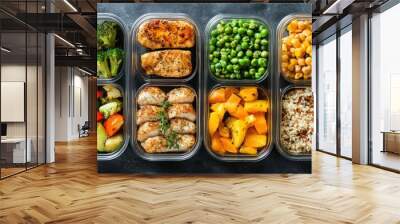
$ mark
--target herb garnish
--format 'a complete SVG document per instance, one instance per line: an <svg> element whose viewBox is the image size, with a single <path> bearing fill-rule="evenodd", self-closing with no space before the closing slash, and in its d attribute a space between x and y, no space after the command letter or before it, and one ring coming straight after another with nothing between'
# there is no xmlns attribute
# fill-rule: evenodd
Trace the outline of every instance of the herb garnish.
<svg viewBox="0 0 400 224"><path fill-rule="evenodd" d="M167 111L171 104L169 101L164 101L161 106L162 110L158 112L158 114L157 115L160 121L160 128L161 132L165 137L167 140L167 145L169 149L174 147L178 149L179 149L179 146L177 142L178 140L178 136L176 132L171 130L170 129L170 124L168 118Z"/></svg>

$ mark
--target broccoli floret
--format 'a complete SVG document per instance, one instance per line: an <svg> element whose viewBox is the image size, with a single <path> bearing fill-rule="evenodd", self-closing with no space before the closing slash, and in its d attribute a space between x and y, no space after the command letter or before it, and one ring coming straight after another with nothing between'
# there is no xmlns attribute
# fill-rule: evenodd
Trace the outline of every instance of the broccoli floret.
<svg viewBox="0 0 400 224"><path fill-rule="evenodd" d="M112 76L116 76L123 61L124 54L123 50L122 50L118 48L114 48L107 51L108 57L110 63L111 73Z"/></svg>
<svg viewBox="0 0 400 224"><path fill-rule="evenodd" d="M118 26L119 25L114 22L108 21L103 22L97 25L97 39L98 49L108 48L112 48L115 46L117 33Z"/></svg>
<svg viewBox="0 0 400 224"><path fill-rule="evenodd" d="M109 67L108 63L107 56L106 52L99 51L97 54L97 68L98 76L100 76L104 78L110 78L111 76L110 68Z"/></svg>
<svg viewBox="0 0 400 224"><path fill-rule="evenodd" d="M110 116L117 113L122 110L122 102L116 99L113 99L107 103L101 106L100 105L99 112L101 112L102 113L105 119L106 119Z"/></svg>

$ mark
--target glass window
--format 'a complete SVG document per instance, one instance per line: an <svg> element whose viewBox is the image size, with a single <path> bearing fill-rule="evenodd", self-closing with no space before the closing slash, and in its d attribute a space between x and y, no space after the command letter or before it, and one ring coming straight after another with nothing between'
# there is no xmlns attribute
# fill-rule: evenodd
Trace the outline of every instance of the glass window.
<svg viewBox="0 0 400 224"><path fill-rule="evenodd" d="M340 39L340 136L340 148L341 156L344 156L350 158L352 157L352 35L351 26L349 31L345 30L343 34L341 34Z"/></svg>
<svg viewBox="0 0 400 224"><path fill-rule="evenodd" d="M378 165L397 170L400 170L400 103L399 99L400 91L400 72L398 52L400 52L400 45L392 43L397 43L399 31L393 27L398 27L398 21L400 21L400 4L399 4L382 13L373 15L371 21L372 35L371 40L372 47L371 51L372 69L370 83L371 81L371 105L370 118L372 123L371 128L372 152L371 150L372 163Z"/></svg>
<svg viewBox="0 0 400 224"><path fill-rule="evenodd" d="M336 81L336 37L334 36L324 43L320 44L318 50L318 100L317 104L318 116L318 149L324 151L332 153L336 153Z"/></svg>

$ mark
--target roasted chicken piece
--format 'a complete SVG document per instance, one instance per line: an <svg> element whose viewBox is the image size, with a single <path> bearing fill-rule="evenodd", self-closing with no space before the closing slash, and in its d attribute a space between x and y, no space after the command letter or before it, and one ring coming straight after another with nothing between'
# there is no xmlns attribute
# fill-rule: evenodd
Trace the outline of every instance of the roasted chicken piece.
<svg viewBox="0 0 400 224"><path fill-rule="evenodd" d="M164 91L157 87L155 87L149 86L142 89L140 93L138 94L137 103L142 106L143 105L162 105L162 104L166 99L166 95Z"/></svg>
<svg viewBox="0 0 400 224"><path fill-rule="evenodd" d="M176 118L183 118L191 121L195 121L196 119L196 113L194 109L192 104L172 104L168 109L168 115L169 119Z"/></svg>
<svg viewBox="0 0 400 224"><path fill-rule="evenodd" d="M137 119L137 125L140 125L144 123L144 122L153 121L157 121L159 120L159 116L158 115L162 110L162 108L157 106L151 105L144 105L138 110L136 115Z"/></svg>
<svg viewBox="0 0 400 224"><path fill-rule="evenodd" d="M179 78L189 76L192 72L191 52L186 50L163 50L161 51L157 51L146 53L141 55L141 65L147 75L155 75L168 78Z"/></svg>
<svg viewBox="0 0 400 224"><path fill-rule="evenodd" d="M191 103L193 102L195 98L195 94L192 89L185 87L179 87L181 88L176 88L167 93L168 101L173 104L176 103Z"/></svg>
<svg viewBox="0 0 400 224"><path fill-rule="evenodd" d="M143 47L152 49L175 48L192 48L195 44L195 30L192 24L188 22L180 20L172 20L156 19L152 19L140 25L137 36L137 40Z"/></svg>
<svg viewBox="0 0 400 224"><path fill-rule="evenodd" d="M160 122L158 121L154 121L156 122L146 122L139 127L138 129L137 136L137 140L141 142L142 142L151 137L155 137L156 136L161 135Z"/></svg>
<svg viewBox="0 0 400 224"><path fill-rule="evenodd" d="M188 134L182 135L178 134L177 137L177 143L178 147L174 147L168 148L168 142L166 138L161 136L150 137L143 142L141 144L144 149L147 153L158 153L179 152L183 152L187 151L193 147L196 141L195 136L193 135L186 135Z"/></svg>
<svg viewBox="0 0 400 224"><path fill-rule="evenodd" d="M196 132L196 124L193 122L187 120L185 119L175 118L170 120L170 126L171 130L179 134L195 134Z"/></svg>

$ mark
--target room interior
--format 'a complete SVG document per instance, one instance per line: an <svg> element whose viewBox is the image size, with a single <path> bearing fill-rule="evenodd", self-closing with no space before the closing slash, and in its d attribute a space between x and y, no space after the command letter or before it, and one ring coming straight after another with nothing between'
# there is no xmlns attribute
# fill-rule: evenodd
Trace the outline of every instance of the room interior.
<svg viewBox="0 0 400 224"><path fill-rule="evenodd" d="M173 223L208 222L212 219L227 223L275 222L288 223L398 223L400 219L398 197L400 165L400 103L396 96L400 94L400 72L397 61L400 46L396 44L399 30L393 28L400 19L400 3L395 0L327 0L293 1L313 4L313 88L315 96L315 131L311 175L282 174L260 175L161 176L97 174L95 141L96 108L96 79L94 34L96 21L96 2L139 2L143 1L79 0L51 1L4 0L0 4L1 128L2 142L0 148L0 199L6 201L0 205L0 221L16 222L25 216L37 222L68 221L75 223L91 220L103 223L129 220L141 223ZM80 137L81 129L88 122L88 137ZM29 201L30 197L39 197L41 202ZM41 206L51 208L47 213L41 210ZM27 184L32 184L32 189L23 189ZM283 2L278 0L250 2ZM47 190L50 196L41 196Z"/></svg>

